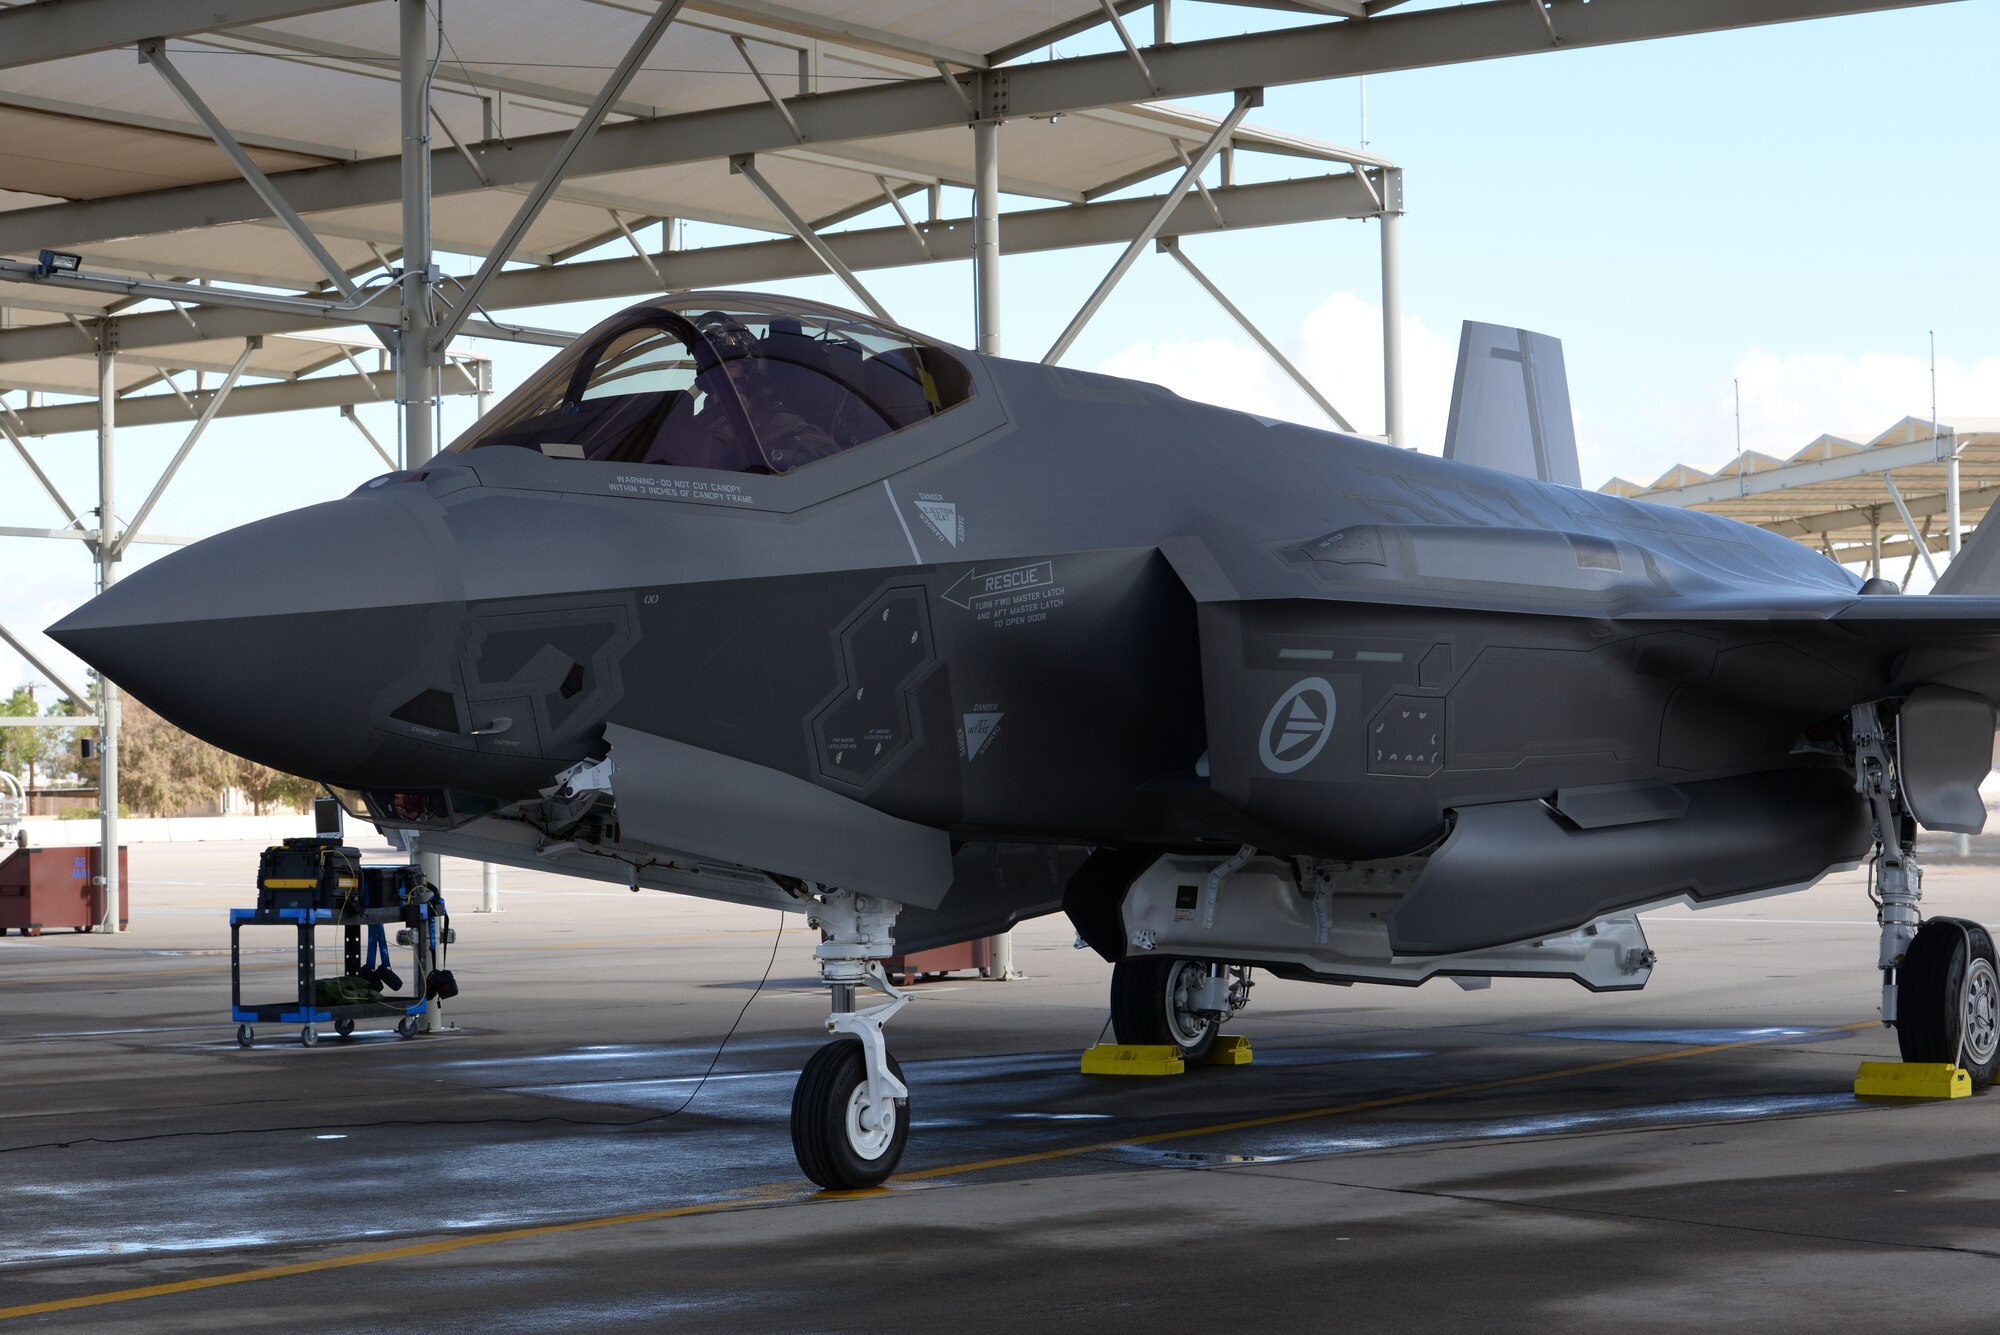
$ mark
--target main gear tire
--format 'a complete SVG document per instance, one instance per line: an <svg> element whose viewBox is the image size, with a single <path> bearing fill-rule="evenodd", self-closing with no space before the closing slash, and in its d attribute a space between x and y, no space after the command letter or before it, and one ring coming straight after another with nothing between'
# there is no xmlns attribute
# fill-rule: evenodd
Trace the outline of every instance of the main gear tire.
<svg viewBox="0 0 2000 1335"><path fill-rule="evenodd" d="M1145 956L1121 960L1114 965L1110 995L1112 1027L1117 1042L1123 1045L1173 1045L1186 1063L1198 1063L1212 1050L1221 1027L1222 1016L1194 1011L1188 1004L1193 990L1207 975L1209 964L1193 960Z"/></svg>
<svg viewBox="0 0 2000 1335"><path fill-rule="evenodd" d="M1960 919L1934 918L1923 923L1897 970L1897 1037L1904 1062L1953 1063L1965 1069L1975 1090L1990 1087L2000 1066L2000 971L1991 934L1981 925Z"/></svg>
<svg viewBox="0 0 2000 1335"><path fill-rule="evenodd" d="M878 1186L893 1173L906 1147L909 1133L909 1099L894 1099L889 1126L882 1128L864 1124L864 1114L870 1110L865 1054L860 1038L841 1037L819 1049L807 1062L795 1087L791 1110L791 1132L798 1165L814 1183L828 1190L851 1190ZM888 1067L898 1080L903 1079L899 1063L889 1054Z"/></svg>

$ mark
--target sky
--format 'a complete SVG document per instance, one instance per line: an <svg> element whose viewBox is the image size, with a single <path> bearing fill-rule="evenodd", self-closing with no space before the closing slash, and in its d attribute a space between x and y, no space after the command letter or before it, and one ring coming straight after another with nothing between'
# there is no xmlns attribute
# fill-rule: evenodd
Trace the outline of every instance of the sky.
<svg viewBox="0 0 2000 1335"><path fill-rule="evenodd" d="M1401 227L1408 442L1435 452L1442 442L1460 321L1470 319L1528 327L1563 340L1585 486L1619 475L1646 483L1681 460L1713 471L1735 455L1738 387L1743 447L1785 457L1826 431L1867 440L1904 416L1931 412L1929 334L1936 332L1938 410L1943 417L2000 417L2000 272L1993 257L2000 200L2000 138L1985 81L2000 40L2000 3L1964 3L1372 77L1365 81L1366 146L1405 169L1407 213ZM1339 221L1192 238L1184 248L1364 433L1382 430L1378 227L1373 222ZM1064 358L1064 365L1162 382L1186 396L1318 425L1325 420L1169 258L1144 255ZM330 409L214 424L154 512L149 531L196 536L343 494L383 470L363 439ZM0 538L0 620L66 672L80 670L37 633L92 593L92 570L82 543ZM1109 247L1003 261L1003 352L1037 360L1118 254ZM863 279L900 322L952 342L971 341L971 268L961 264L870 273ZM1363 140L1361 81L1272 89L1252 122L1350 146ZM117 511L129 517L183 438L179 427L121 431ZM36 443L37 456L79 509L95 504L95 440L79 433ZM12 452L0 449L0 526L61 521ZM1181 4L1174 35L1184 41L1286 22L1257 11ZM502 395L540 365L546 350L489 345ZM582 330L618 302L511 313L532 323ZM778 285L777 290L853 306L851 295L829 277ZM0 689L43 678L0 643ZM1242 160L1239 176L1303 174L1305 163ZM373 404L359 410L379 438L394 440L393 410ZM445 409L447 440L471 421L469 399ZM689 245L744 238L723 228L689 227ZM1060 43L1058 56L1104 49L1101 35ZM965 213L966 193L947 190L946 213ZM135 563L168 549L134 548Z"/></svg>

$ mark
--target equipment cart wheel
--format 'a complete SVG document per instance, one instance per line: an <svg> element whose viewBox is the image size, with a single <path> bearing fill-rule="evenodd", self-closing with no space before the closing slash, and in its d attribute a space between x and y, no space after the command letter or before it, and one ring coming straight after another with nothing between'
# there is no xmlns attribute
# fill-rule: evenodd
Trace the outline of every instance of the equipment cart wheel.
<svg viewBox="0 0 2000 1335"><path fill-rule="evenodd" d="M1935 918L1923 923L1897 970L1897 1028L1899 1047L1905 1062L1954 1063L1967 1071L1974 1089L1990 1087L2000 1066L2000 976L1993 939L1985 928L1963 919Z"/></svg>
<svg viewBox="0 0 2000 1335"><path fill-rule="evenodd" d="M408 1039L413 1036L417 1030L416 1018L412 1016L405 1016L397 1022L396 1031L400 1038Z"/></svg>
<svg viewBox="0 0 2000 1335"><path fill-rule="evenodd" d="M308 1024L301 1028L300 1039L303 1046L310 1047L315 1046L318 1040L318 1035L314 1025Z"/></svg>
<svg viewBox="0 0 2000 1335"><path fill-rule="evenodd" d="M340 1019L335 1021L335 1029L338 1036L343 1039L350 1038L355 1031L355 1022L351 1019Z"/></svg>
<svg viewBox="0 0 2000 1335"><path fill-rule="evenodd" d="M255 1036L254 1028L249 1023L243 1023L238 1025L236 1032L236 1037L239 1047L247 1049L253 1045Z"/></svg>
<svg viewBox="0 0 2000 1335"><path fill-rule="evenodd" d="M791 1132L797 1161L810 1179L827 1190L846 1190L877 1186L889 1177L901 1159L909 1134L908 1099L893 1100L886 1127L873 1126L863 1046L859 1038L843 1037L822 1047L806 1062L794 1091L791 1112ZM887 1062L890 1071L901 1081L901 1068L892 1054Z"/></svg>
<svg viewBox="0 0 2000 1335"><path fill-rule="evenodd" d="M1221 1026L1221 1016L1195 1011L1190 1004L1193 991L1207 976L1208 966L1200 961L1147 956L1118 961L1114 966L1111 989L1111 1019L1116 1042L1127 1045L1174 1045L1186 1063L1200 1062L1212 1049Z"/></svg>

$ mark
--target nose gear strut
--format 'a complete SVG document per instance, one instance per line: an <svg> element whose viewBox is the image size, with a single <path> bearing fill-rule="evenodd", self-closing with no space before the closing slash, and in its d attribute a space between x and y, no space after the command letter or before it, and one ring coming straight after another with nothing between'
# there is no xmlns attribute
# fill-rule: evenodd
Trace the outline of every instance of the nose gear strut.
<svg viewBox="0 0 2000 1335"><path fill-rule="evenodd" d="M889 982L881 961L895 952L892 929L900 904L843 890L821 891L818 907L810 921L825 937L815 951L822 979L832 990L832 1011L825 1028L837 1036L806 1064L794 1093L791 1129L799 1165L813 1181L830 1190L876 1186L893 1172L907 1143L909 1091L887 1046L882 1027L909 1002L909 996ZM856 1010L856 988L869 988L887 998L884 1003Z"/></svg>

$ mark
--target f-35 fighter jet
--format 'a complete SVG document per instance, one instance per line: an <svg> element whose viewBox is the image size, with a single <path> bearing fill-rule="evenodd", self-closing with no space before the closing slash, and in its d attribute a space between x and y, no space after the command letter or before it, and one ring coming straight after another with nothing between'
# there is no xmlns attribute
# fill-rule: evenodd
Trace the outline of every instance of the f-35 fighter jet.
<svg viewBox="0 0 2000 1335"><path fill-rule="evenodd" d="M422 469L379 476L347 497L228 531L139 570L51 630L54 637L186 730L259 762L324 781L360 815L425 850L811 914L836 1037L803 1070L791 1114L800 1165L828 1188L879 1183L904 1152L909 1095L882 1035L905 999L879 961L1060 911L1111 965L1116 1037L1201 1054L1248 996L1252 970L1341 984L1545 975L1608 991L1642 988L1654 964L1634 910L1794 890L1874 854L1885 1017L1910 1060L1957 1062L1987 1084L1998 1052L1994 943L1975 923L1920 917L1914 830L1979 831L2000 690L2000 602L1995 523L1982 524L1940 596L1904 597L1786 539L1729 520L1577 490L1558 344L1481 325L1467 334L1447 460L1206 405L1153 385L979 355L847 312L768 295L706 293L639 304L594 328Z"/></svg>

